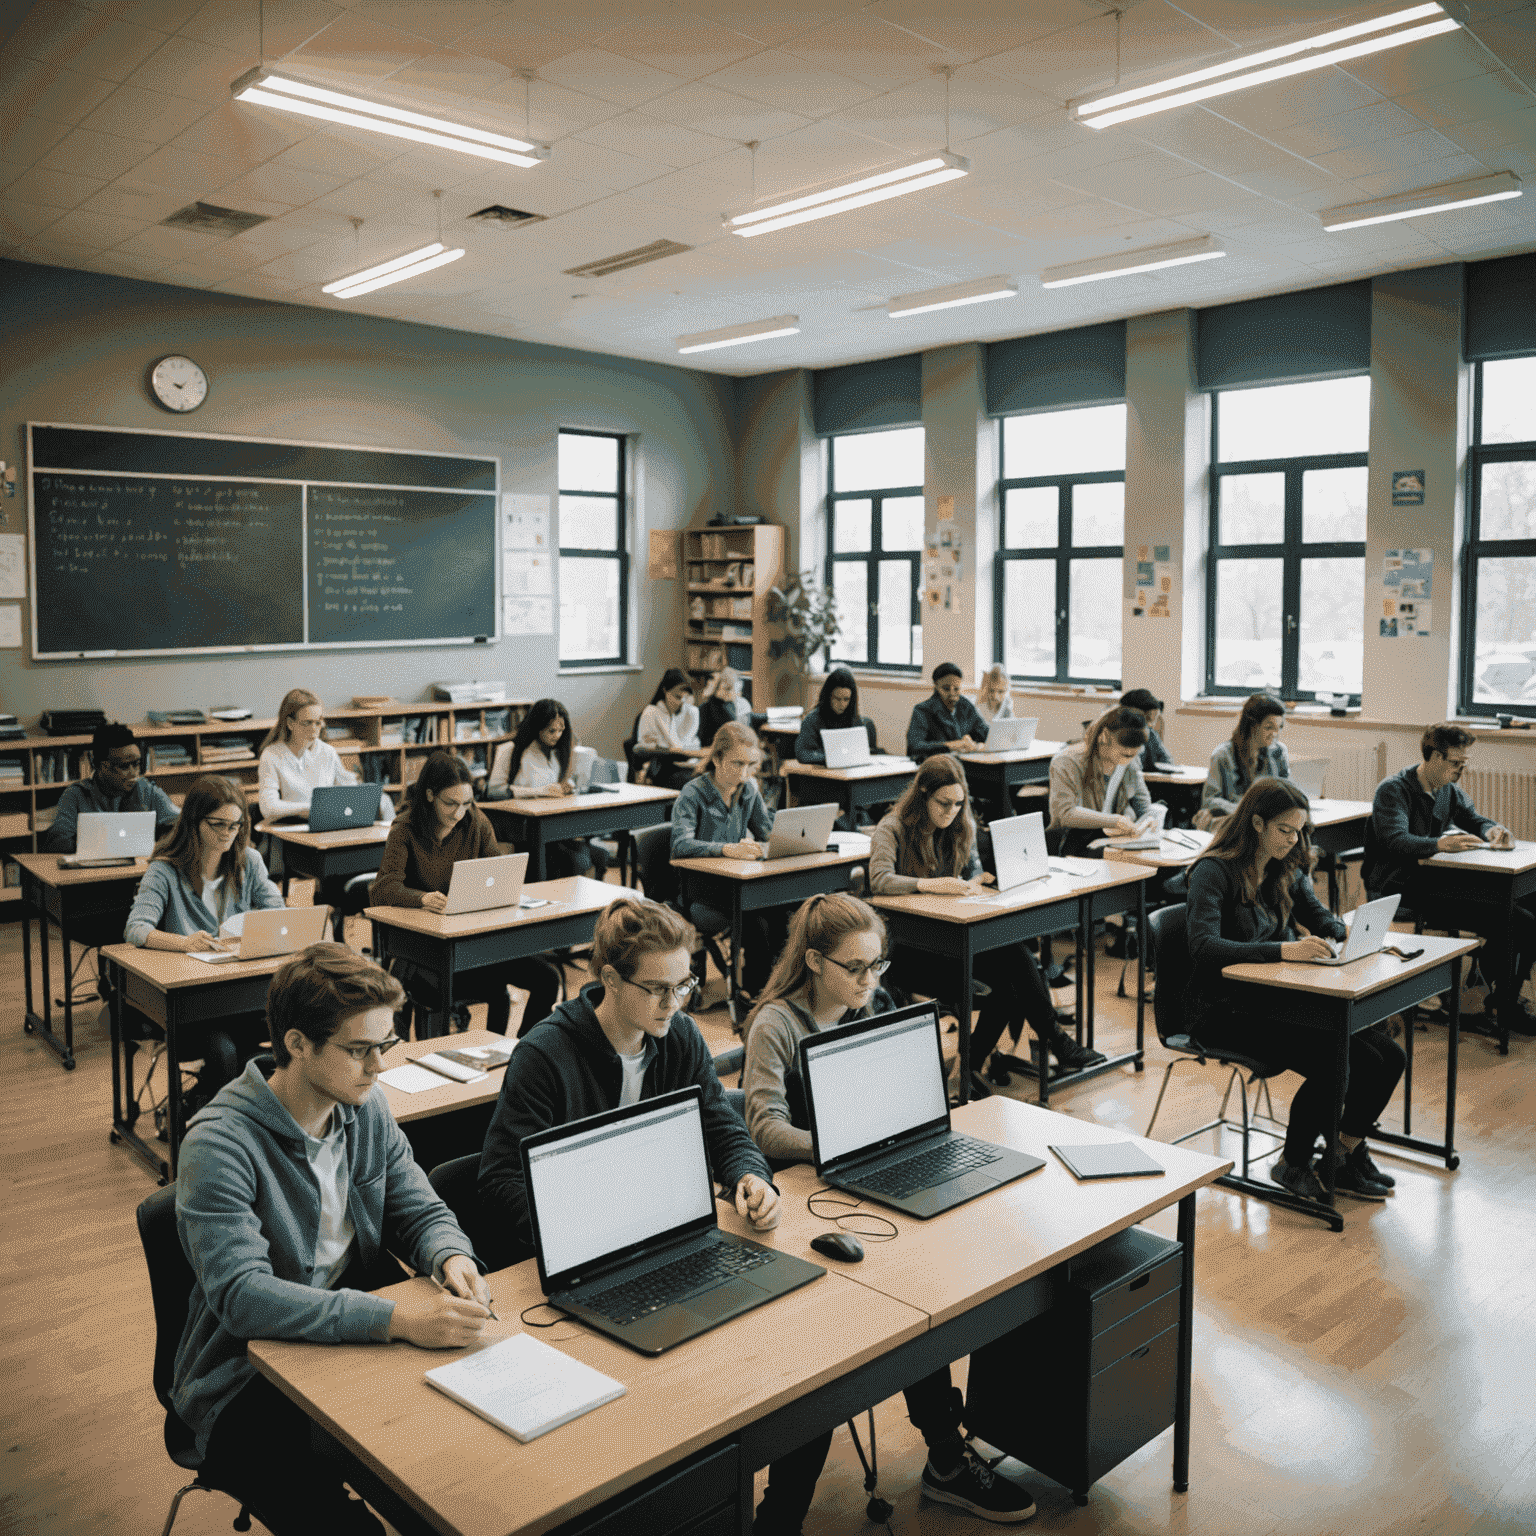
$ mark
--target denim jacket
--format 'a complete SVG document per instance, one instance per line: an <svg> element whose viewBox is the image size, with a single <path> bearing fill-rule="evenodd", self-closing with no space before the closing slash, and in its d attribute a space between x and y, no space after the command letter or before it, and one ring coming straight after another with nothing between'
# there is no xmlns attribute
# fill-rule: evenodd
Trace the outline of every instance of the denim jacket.
<svg viewBox="0 0 1536 1536"><path fill-rule="evenodd" d="M185 936L200 931L218 933L221 923L234 914L256 909L276 909L285 905L280 889L271 880L258 852L247 848L242 881L232 901L222 892L221 912L213 913L178 868L163 859L153 860L140 883L125 928L125 941L143 948L151 931L158 929Z"/></svg>
<svg viewBox="0 0 1536 1536"><path fill-rule="evenodd" d="M1202 791L1202 809L1221 815L1231 815L1252 781L1241 777L1232 742L1228 741L1216 748L1211 755L1207 780ZM1259 752L1254 778L1269 776L1285 779L1290 777L1287 750L1282 742L1276 741L1267 749Z"/></svg>
<svg viewBox="0 0 1536 1536"><path fill-rule="evenodd" d="M744 783L732 806L727 804L711 773L707 771L694 777L680 793L672 812L671 857L676 858L721 857L726 844L742 841L749 836L766 843L772 827L772 818L754 781Z"/></svg>

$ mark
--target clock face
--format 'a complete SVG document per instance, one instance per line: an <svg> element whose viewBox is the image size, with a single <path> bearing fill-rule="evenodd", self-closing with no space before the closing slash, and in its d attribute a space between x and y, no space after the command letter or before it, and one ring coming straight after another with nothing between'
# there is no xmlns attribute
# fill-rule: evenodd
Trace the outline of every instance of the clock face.
<svg viewBox="0 0 1536 1536"><path fill-rule="evenodd" d="M166 408L174 412L188 412L198 407L205 399L208 391L208 378L203 369L189 358L179 355L170 355L155 364L151 374L151 384L156 398Z"/></svg>

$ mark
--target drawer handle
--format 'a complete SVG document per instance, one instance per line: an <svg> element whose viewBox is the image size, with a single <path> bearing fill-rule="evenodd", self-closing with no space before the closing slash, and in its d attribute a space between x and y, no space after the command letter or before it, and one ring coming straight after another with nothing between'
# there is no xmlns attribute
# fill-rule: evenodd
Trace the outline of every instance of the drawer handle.
<svg viewBox="0 0 1536 1536"><path fill-rule="evenodd" d="M1127 1288L1128 1291L1133 1292L1149 1284L1151 1277L1150 1271L1131 1283Z"/></svg>
<svg viewBox="0 0 1536 1536"><path fill-rule="evenodd" d="M1149 1353L1151 1346L1152 1345L1148 1344L1132 1354L1130 1358L1134 1360L1142 1358Z"/></svg>

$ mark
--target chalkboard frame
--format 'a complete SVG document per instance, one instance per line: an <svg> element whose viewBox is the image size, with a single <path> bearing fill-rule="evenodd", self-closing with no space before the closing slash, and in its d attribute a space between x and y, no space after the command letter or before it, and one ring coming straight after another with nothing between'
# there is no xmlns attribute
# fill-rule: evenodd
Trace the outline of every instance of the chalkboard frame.
<svg viewBox="0 0 1536 1536"><path fill-rule="evenodd" d="M501 482L499 458L422 449L394 449L365 444L342 444L303 439L243 436L208 432L173 432L147 428L86 423L26 422L28 547L31 659L38 661L62 661L347 650L367 650L483 644L500 638L501 596L503 581L500 529ZM488 634L396 639L310 640L307 613L305 638L297 642L104 650L41 650L38 616L38 549L35 475L46 474L110 474L118 478L177 479L239 484L294 485L307 492L307 487L454 493L491 498L492 627ZM317 455L354 455L404 466L406 461L443 460L478 467L477 480L489 477L490 485L423 484L418 481L355 480L279 473L217 474L195 466L187 469L131 470L65 463L39 464L34 434L69 432L104 438L130 435L166 441L229 443L258 456L263 451L308 450ZM308 548L307 516L300 523L300 550Z"/></svg>

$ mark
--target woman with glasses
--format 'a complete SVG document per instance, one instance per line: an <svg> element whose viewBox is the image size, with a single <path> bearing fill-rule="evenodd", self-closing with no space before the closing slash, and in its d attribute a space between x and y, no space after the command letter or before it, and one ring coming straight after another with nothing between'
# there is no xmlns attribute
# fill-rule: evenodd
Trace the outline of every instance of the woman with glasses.
<svg viewBox="0 0 1536 1536"><path fill-rule="evenodd" d="M189 952L229 948L231 941L220 937L220 928L238 913L284 907L283 895L273 882L259 853L250 846L250 818L242 788L224 777L209 775L196 780L186 795L179 820L156 845L127 920L124 937L128 943L144 948ZM262 1013L228 1018L178 1036L178 1056L205 1061L188 1114L237 1074L265 1036ZM136 1010L124 1008L128 1038L160 1038L160 1028Z"/></svg>
<svg viewBox="0 0 1536 1536"><path fill-rule="evenodd" d="M421 909L436 914L444 910L455 864L461 860L493 858L503 852L487 817L474 803L473 775L468 763L448 751L435 751L428 757L409 792L407 804L392 825L370 896L372 905ZM457 997L487 1002L487 1029L505 1035L510 1017L509 983L529 993L519 1034L548 1016L560 989L560 974L543 958L530 957L487 966L454 976L453 989ZM411 996L433 1015L426 1033L446 1034L449 1022L441 1015L442 995L440 978L420 966L400 965L401 978Z"/></svg>
<svg viewBox="0 0 1536 1536"><path fill-rule="evenodd" d="M982 870L963 767L953 755L939 754L926 760L898 802L874 829L868 873L871 892L879 897L918 894L959 898L974 896L996 881ZM1035 957L1022 941L976 955L972 975L990 989L980 1004L971 1037L970 1064L975 1093L985 1097L989 1092L978 1071L1007 1028L1017 1042L1027 1021L1063 1071L1076 1071L1105 1061L1104 1054L1082 1047L1064 1030ZM905 991L933 995L935 971L931 957L897 947L892 954L892 980ZM1000 1062L993 1064L991 1080L1006 1085L1008 1074Z"/></svg>

